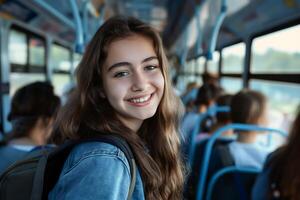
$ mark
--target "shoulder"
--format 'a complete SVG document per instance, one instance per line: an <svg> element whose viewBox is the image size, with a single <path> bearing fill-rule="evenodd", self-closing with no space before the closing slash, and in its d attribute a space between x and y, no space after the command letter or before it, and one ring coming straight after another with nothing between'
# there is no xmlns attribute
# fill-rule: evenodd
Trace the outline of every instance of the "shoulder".
<svg viewBox="0 0 300 200"><path fill-rule="evenodd" d="M0 155L1 155L0 157L18 157L16 158L20 157L24 156L24 155L29 152L27 151L21 150L16 148L12 146L7 145L5 146L1 146L0 149Z"/></svg>
<svg viewBox="0 0 300 200"><path fill-rule="evenodd" d="M77 165L81 163L92 162L96 163L100 166L102 162L110 163L116 165L122 165L126 167L129 173L129 164L127 160L125 155L118 147L108 143L102 142L86 142L88 143L83 143L76 146L71 152L66 160L64 168L70 169Z"/></svg>
<svg viewBox="0 0 300 200"><path fill-rule="evenodd" d="M87 199L106 199L110 200L121 199L126 199L131 178L130 168L127 160L123 152L117 147L111 144L100 142L90 142L86 143L80 144L73 149L66 160L58 181L49 195L49 199L79 199L79 197L83 197Z"/></svg>
<svg viewBox="0 0 300 200"><path fill-rule="evenodd" d="M14 147L8 146L1 146L0 149L0 155L1 159L0 166L0 173L6 169L9 166L15 162L23 158L28 152L16 149Z"/></svg>

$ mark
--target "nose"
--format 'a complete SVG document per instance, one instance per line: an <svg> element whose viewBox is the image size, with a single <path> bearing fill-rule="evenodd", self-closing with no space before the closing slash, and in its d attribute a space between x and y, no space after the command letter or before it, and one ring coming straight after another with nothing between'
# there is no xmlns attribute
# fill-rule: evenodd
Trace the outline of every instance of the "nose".
<svg viewBox="0 0 300 200"><path fill-rule="evenodd" d="M143 73L143 72L138 71L140 72L135 72L133 76L132 77L132 88L131 86L132 91L136 92L141 91L143 91L147 89L148 82L147 78Z"/></svg>

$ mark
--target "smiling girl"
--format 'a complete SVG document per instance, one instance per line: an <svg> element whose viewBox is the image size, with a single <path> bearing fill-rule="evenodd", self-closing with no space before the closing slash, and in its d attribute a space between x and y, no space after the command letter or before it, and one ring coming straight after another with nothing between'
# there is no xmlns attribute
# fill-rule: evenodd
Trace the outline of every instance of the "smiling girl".
<svg viewBox="0 0 300 200"><path fill-rule="evenodd" d="M182 191L184 176L179 151L179 140L178 127L179 115L182 109L178 99L173 93L168 73L168 65L160 37L154 29L136 19L116 17L110 19L100 27L88 46L77 70L77 87L69 101L59 114L56 124L55 133L62 133L55 138L56 143L60 143L68 139L78 139L94 137L93 133L83 131L82 127L96 130L104 134L115 134L125 139L132 149L138 168L136 183L133 193L132 198L137 200L146 199L152 200L182 199ZM65 163L58 182L49 195L49 199L102 199L109 200L114 199L119 200L126 199L128 193L131 175L128 162L121 150L110 144L98 142L91 142L78 145L72 150Z"/></svg>

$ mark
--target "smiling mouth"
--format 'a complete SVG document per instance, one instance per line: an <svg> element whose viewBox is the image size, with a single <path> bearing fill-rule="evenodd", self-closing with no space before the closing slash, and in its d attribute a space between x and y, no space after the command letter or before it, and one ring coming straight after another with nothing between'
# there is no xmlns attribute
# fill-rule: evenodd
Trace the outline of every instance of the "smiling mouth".
<svg viewBox="0 0 300 200"><path fill-rule="evenodd" d="M143 97L137 98L132 98L127 101L129 101L133 103L143 103L147 101L151 98L151 94Z"/></svg>
<svg viewBox="0 0 300 200"><path fill-rule="evenodd" d="M142 97L137 98L133 98L126 100L129 101L130 103L137 104L144 104L149 102L153 94L153 93Z"/></svg>

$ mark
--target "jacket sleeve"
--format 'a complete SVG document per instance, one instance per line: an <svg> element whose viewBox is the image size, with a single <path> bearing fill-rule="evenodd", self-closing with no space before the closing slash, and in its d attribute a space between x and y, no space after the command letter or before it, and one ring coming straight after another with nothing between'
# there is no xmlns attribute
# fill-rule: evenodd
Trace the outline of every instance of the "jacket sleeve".
<svg viewBox="0 0 300 200"><path fill-rule="evenodd" d="M72 166L69 171L62 175L61 176L57 184L54 188L49 195L49 199L72 200L99 200L103 199L108 200L126 200L128 194L130 183L130 173L128 168L124 159L118 155L94 155L90 156L86 156L78 162Z"/></svg>

